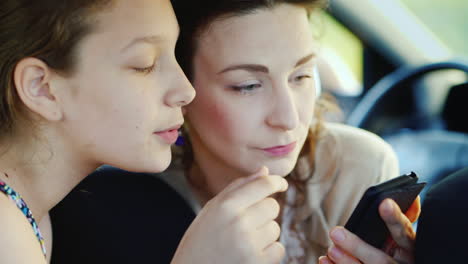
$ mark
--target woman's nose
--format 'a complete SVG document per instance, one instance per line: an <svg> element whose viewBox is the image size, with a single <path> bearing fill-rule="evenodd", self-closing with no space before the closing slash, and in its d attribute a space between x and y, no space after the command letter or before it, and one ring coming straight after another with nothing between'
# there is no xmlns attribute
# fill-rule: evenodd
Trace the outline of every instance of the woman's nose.
<svg viewBox="0 0 468 264"><path fill-rule="evenodd" d="M284 87L280 88L282 91L275 94L275 98L272 102L272 109L270 113L267 118L267 124L272 127L278 128L284 130L292 130L297 127L299 121L298 112L296 106L295 98L293 94L292 94L288 85L284 85Z"/></svg>

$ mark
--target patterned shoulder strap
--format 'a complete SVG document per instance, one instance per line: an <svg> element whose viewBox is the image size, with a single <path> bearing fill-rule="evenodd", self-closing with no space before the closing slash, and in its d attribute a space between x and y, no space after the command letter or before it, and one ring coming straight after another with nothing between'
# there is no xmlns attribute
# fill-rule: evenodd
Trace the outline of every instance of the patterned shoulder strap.
<svg viewBox="0 0 468 264"><path fill-rule="evenodd" d="M18 193L16 192L9 186L5 183L1 181L0 182L0 192L2 192L6 194L11 200L15 202L17 206L22 212L26 217L31 225L36 236L39 241L44 256L46 256L46 250L44 240L42 236L38 226L34 218L30 209L29 209L24 201Z"/></svg>

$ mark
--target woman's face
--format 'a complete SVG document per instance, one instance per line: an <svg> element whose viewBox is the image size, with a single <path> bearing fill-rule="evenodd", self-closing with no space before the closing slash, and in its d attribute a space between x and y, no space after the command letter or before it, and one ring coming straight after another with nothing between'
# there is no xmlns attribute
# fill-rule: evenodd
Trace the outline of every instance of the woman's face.
<svg viewBox="0 0 468 264"><path fill-rule="evenodd" d="M174 50L179 31L177 22L169 0L117 0L111 8L98 14L97 20L93 25L93 32L86 36L78 46L76 70L72 76L60 79L56 82L64 87L60 92L64 107L64 118L61 129L68 139L72 148L79 151L80 158L100 164L104 163L135 171L161 171L167 167L171 158L170 145L176 141L177 130L183 123L181 107L193 99L194 91L175 60Z"/></svg>
<svg viewBox="0 0 468 264"><path fill-rule="evenodd" d="M283 4L270 9L260 9L251 14L216 21L205 30L198 40L198 48L194 57L194 69L193 84L198 96L187 108L187 115L190 125L190 134L196 156L199 152L208 155L211 162L217 162L245 174L255 172L261 165L266 165L271 173L285 176L294 168L300 151L304 143L313 118L315 98L314 74L315 58L315 44L305 9L291 4Z"/></svg>

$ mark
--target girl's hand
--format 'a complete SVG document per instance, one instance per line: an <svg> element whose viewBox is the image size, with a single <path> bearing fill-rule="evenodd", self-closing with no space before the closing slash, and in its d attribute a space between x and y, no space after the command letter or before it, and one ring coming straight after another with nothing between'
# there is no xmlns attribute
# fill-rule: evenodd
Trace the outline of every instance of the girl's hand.
<svg viewBox="0 0 468 264"><path fill-rule="evenodd" d="M384 250L377 249L366 243L349 231L342 227L336 227L330 231L330 236L334 244L328 251L327 256L323 256L319 258L319 264L337 264L360 263L371 264L376 263L414 263L414 252L415 232L412 227L412 222L416 221L420 213L420 200L419 196L404 215L397 204L392 199L387 199L382 202L379 207L379 213L386 224L390 232L393 239L393 243L387 245Z"/></svg>
<svg viewBox="0 0 468 264"><path fill-rule="evenodd" d="M208 202L198 215L185 234L172 260L172 264L180 264L191 263L195 264L218 263L243 263L248 264L279 263L284 255L284 246L277 241L280 234L280 227L274 219L279 215L280 207L276 200L269 197L278 192L284 192L287 188L287 181L280 176L268 175L268 169L264 166L260 171L249 177L236 180L214 198Z"/></svg>

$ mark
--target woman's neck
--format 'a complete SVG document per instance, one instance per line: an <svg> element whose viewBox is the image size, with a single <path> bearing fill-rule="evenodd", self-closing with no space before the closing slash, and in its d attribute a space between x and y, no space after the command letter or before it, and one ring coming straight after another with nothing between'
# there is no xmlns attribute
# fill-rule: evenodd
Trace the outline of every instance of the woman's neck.
<svg viewBox="0 0 468 264"><path fill-rule="evenodd" d="M209 200L215 196L236 179L239 178L248 176L247 174L243 174L237 170L229 166L224 162L218 158L204 146L202 144L198 144L196 138L191 137L192 142L193 156L194 154L193 161L188 172L188 180L203 205Z"/></svg>
<svg viewBox="0 0 468 264"><path fill-rule="evenodd" d="M54 206L77 184L88 174L94 169L90 166L88 169L81 163L73 158L72 151L70 151L63 145L56 141L54 142L37 140L23 141L10 141L8 149L1 151L0 162L0 179L12 187L15 191L19 193L30 209L38 222Z"/></svg>

